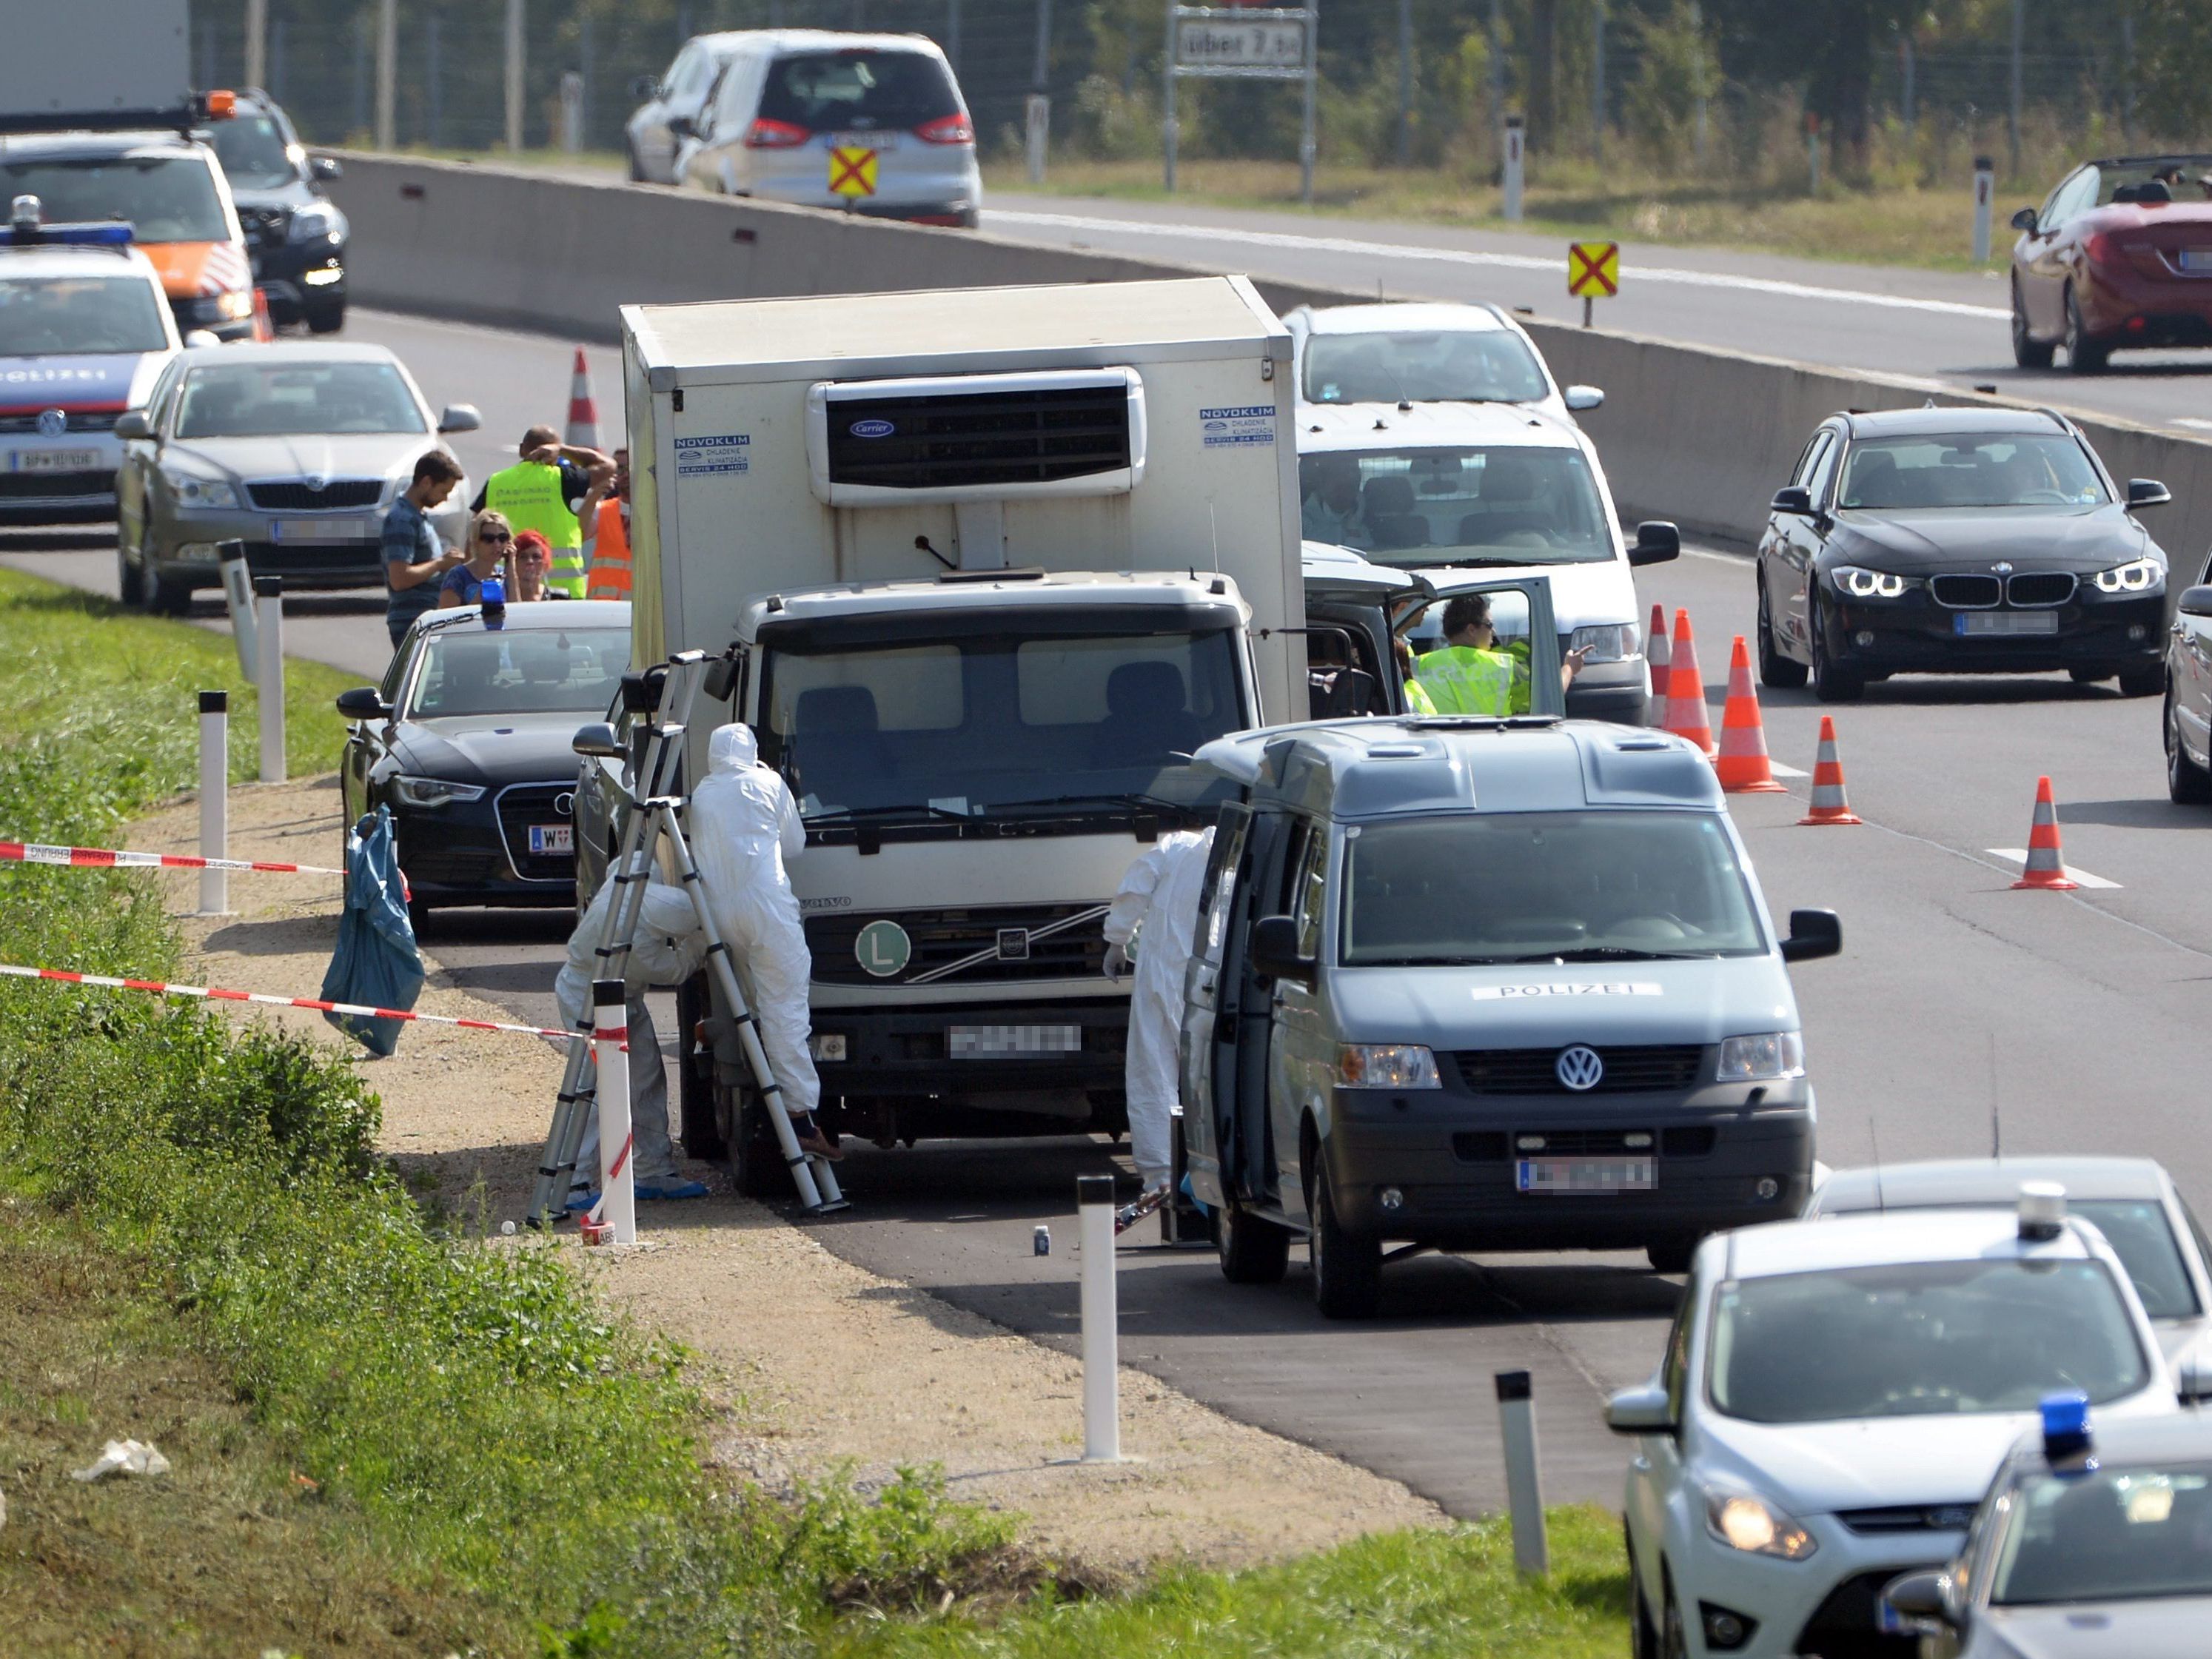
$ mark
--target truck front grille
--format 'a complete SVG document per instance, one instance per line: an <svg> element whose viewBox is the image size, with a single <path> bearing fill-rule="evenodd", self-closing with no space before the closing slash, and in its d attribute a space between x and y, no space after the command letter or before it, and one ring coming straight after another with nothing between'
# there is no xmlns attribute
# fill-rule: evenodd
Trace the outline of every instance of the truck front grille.
<svg viewBox="0 0 2212 1659"><path fill-rule="evenodd" d="M855 911L805 916L805 926L815 982L850 986L913 984L921 980L956 985L1097 977L1102 971L1105 949L1102 907L1060 903L871 913ZM861 964L860 941L862 930L878 920L895 923L908 939L907 963L896 974L873 975Z"/></svg>

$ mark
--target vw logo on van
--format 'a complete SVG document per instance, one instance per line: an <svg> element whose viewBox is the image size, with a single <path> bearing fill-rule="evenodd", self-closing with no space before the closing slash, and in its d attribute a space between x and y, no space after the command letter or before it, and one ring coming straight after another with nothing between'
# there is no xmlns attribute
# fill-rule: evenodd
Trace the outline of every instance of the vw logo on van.
<svg viewBox="0 0 2212 1659"><path fill-rule="evenodd" d="M67 429L68 420L66 411L58 407L40 411L35 422L36 429L40 435L50 438L63 435Z"/></svg>
<svg viewBox="0 0 2212 1659"><path fill-rule="evenodd" d="M1584 1092L1593 1088L1601 1080L1604 1072L1603 1062L1595 1050L1587 1045L1577 1044L1562 1050L1556 1060L1555 1073L1561 1085L1570 1091Z"/></svg>
<svg viewBox="0 0 2212 1659"><path fill-rule="evenodd" d="M895 424L890 421L878 418L870 418L852 422L848 428L852 436L862 439L878 439L892 435L896 429Z"/></svg>

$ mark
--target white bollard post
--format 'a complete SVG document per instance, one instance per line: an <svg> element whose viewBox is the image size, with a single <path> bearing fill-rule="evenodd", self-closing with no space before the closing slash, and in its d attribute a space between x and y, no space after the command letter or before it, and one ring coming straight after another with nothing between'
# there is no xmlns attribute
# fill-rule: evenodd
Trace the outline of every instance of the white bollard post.
<svg viewBox="0 0 2212 1659"><path fill-rule="evenodd" d="M573 155L580 153L583 147L584 111L584 80L580 71L564 71L560 83L561 143L564 153Z"/></svg>
<svg viewBox="0 0 2212 1659"><path fill-rule="evenodd" d="M228 693L222 690L199 692L199 855L210 859L227 859ZM210 916L228 915L227 871L204 868L199 874L199 915Z"/></svg>
<svg viewBox="0 0 2212 1659"><path fill-rule="evenodd" d="M1030 185L1042 185L1046 178L1049 137L1050 100L1047 94L1033 93L1028 95L1024 102L1026 178Z"/></svg>
<svg viewBox="0 0 2212 1659"><path fill-rule="evenodd" d="M1510 113L1504 118L1501 216L1508 222L1519 222L1523 216L1522 204L1525 136L1524 117Z"/></svg>
<svg viewBox="0 0 2212 1659"><path fill-rule="evenodd" d="M1116 1252L1113 1178L1108 1176L1088 1176L1077 1177L1080 1265L1080 1304L1085 1463L1119 1462Z"/></svg>
<svg viewBox="0 0 2212 1659"><path fill-rule="evenodd" d="M1539 1479L1538 1452L1530 1372L1522 1370L1496 1372L1495 1383L1498 1403L1516 1568L1525 1576L1541 1577L1548 1573L1547 1538Z"/></svg>
<svg viewBox="0 0 2212 1659"><path fill-rule="evenodd" d="M259 781L264 784L286 781L285 680L283 661L282 577L275 575L254 578L258 706L259 732Z"/></svg>
<svg viewBox="0 0 2212 1659"><path fill-rule="evenodd" d="M253 588L243 541L231 540L217 544L222 590L230 621L241 675L251 684L258 672L258 659L254 635Z"/></svg>
<svg viewBox="0 0 2212 1659"><path fill-rule="evenodd" d="M636 1237L633 1134L629 1094L629 1058L623 1048L629 1038L625 981L617 979L593 981L595 1085L599 1136L601 1218L615 1244L635 1243Z"/></svg>
<svg viewBox="0 0 2212 1659"><path fill-rule="evenodd" d="M1975 160L1972 257L1976 264L1985 264L1991 256L1994 169L1992 158L1978 155Z"/></svg>

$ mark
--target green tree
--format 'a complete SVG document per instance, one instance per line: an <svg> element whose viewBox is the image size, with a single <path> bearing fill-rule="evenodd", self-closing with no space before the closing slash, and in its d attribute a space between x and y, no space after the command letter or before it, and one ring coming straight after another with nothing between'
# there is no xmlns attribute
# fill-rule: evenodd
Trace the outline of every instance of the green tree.
<svg viewBox="0 0 2212 1659"><path fill-rule="evenodd" d="M1784 6L1772 0L1707 0L1706 11L1716 27L1721 66L1732 77L1753 82L1800 82L1805 87L1808 109L1820 118L1840 164L1863 173L1868 160L1875 61L1877 52L1888 50L1899 30L1935 26L1960 0L1802 0Z"/></svg>

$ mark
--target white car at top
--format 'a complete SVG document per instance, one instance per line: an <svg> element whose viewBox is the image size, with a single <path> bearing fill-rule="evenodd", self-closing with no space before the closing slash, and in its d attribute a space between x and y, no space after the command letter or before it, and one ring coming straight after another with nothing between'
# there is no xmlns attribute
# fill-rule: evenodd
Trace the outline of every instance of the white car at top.
<svg viewBox="0 0 2212 1659"><path fill-rule="evenodd" d="M0 523L36 524L106 520L116 514L115 476L122 452L113 428L119 414L143 404L155 379L182 344L159 276L149 261L128 242L125 226L86 227L105 237L90 244L46 239L71 234L64 228L22 234L0 224Z"/></svg>
<svg viewBox="0 0 2212 1659"><path fill-rule="evenodd" d="M1292 309L1283 319L1293 337L1298 402L1329 405L1358 403L1501 403L1537 409L1562 418L1601 406L1605 394L1595 386L1560 386L1530 336L1494 304L1379 303Z"/></svg>
<svg viewBox="0 0 2212 1659"><path fill-rule="evenodd" d="M1548 579L1561 649L1584 649L1585 666L1567 693L1567 714L1640 726L1646 718L1650 674L1632 568L1677 557L1680 541L1674 525L1656 520L1639 525L1635 543L1625 541L1595 447L1571 419L1534 405L1501 403L1302 404L1297 413L1304 536L1349 547L1374 562L1417 573L1448 599L1455 588L1537 574Z"/></svg>
<svg viewBox="0 0 2212 1659"><path fill-rule="evenodd" d="M1891 1578L1949 1560L1998 1464L2051 1395L2084 1395L2100 1420L2168 1414L2209 1380L2189 1368L2179 1386L2123 1264L2094 1225L2066 1217L2059 1188L2030 1187L2015 1212L1971 1209L1779 1223L1713 1236L1698 1248L1657 1375L1608 1401L1608 1426L1637 1437L1625 1501L1637 1656L1910 1655L1911 1643L1882 1632L1878 1596Z"/></svg>

